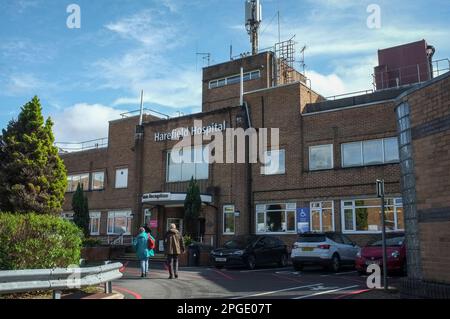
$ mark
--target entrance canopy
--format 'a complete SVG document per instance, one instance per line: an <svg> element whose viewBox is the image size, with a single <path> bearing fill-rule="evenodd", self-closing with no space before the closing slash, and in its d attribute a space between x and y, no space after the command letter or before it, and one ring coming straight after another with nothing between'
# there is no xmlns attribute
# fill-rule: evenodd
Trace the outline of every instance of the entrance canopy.
<svg viewBox="0 0 450 319"><path fill-rule="evenodd" d="M142 199L142 203L152 204L157 205L183 205L187 194L185 193L146 193L148 194L143 194ZM201 195L201 199L202 203L212 203L212 195Z"/></svg>

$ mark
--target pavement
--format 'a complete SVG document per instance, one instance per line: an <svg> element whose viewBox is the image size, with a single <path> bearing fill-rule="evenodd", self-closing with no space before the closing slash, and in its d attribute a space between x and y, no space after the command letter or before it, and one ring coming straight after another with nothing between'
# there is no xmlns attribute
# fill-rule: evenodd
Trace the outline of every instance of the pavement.
<svg viewBox="0 0 450 319"><path fill-rule="evenodd" d="M138 264L134 262L125 262L123 270L124 276L119 280L113 282L113 289L123 294L126 299L231 299L398 299L398 293L387 293L377 290L368 290L366 283L367 277L358 275L354 269L344 269L336 274L325 271L321 268L305 267L303 271L296 271L290 266L282 268L273 267L259 268L254 270L238 269L218 269L211 267L180 267L178 279L168 279L168 273L163 263L151 263L148 278L141 278ZM395 287L401 277L389 277L389 285Z"/></svg>

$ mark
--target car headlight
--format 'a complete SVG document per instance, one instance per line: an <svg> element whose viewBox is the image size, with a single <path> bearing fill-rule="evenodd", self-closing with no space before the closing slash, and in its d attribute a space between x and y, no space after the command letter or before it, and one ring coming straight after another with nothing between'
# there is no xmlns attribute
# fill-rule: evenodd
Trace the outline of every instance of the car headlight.
<svg viewBox="0 0 450 319"><path fill-rule="evenodd" d="M233 255L237 255L240 256L244 254L244 250L237 250L239 251L235 251L233 254Z"/></svg>
<svg viewBox="0 0 450 319"><path fill-rule="evenodd" d="M398 258L400 255L399 251L395 251L391 253L391 257L394 258Z"/></svg>

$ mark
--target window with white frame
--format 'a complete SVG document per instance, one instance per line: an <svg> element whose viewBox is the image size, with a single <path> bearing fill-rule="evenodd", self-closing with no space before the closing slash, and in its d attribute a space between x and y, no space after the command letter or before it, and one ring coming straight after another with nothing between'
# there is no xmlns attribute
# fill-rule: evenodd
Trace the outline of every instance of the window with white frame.
<svg viewBox="0 0 450 319"><path fill-rule="evenodd" d="M233 205L224 205L223 208L223 233L226 234L235 234L235 206Z"/></svg>
<svg viewBox="0 0 450 319"><path fill-rule="evenodd" d="M108 235L113 235L117 234L119 235L123 233L127 235L131 234L132 220L132 211L108 211L107 231Z"/></svg>
<svg viewBox="0 0 450 319"><path fill-rule="evenodd" d="M269 151L264 152L264 163L266 164L261 166L261 174L264 175L272 175L285 174L285 152L284 148L279 150L275 150Z"/></svg>
<svg viewBox="0 0 450 319"><path fill-rule="evenodd" d="M168 182L173 182L188 181L193 177L198 180L208 179L209 173L209 158L205 158L207 152L204 151L205 147L199 146L201 147L187 147L180 149L175 149L167 153L166 180Z"/></svg>
<svg viewBox="0 0 450 319"><path fill-rule="evenodd" d="M115 182L115 188L127 188L128 186L128 168L118 168L120 169L116 169Z"/></svg>
<svg viewBox="0 0 450 319"><path fill-rule="evenodd" d="M329 232L335 230L334 223L334 201L322 201L320 202L310 202L310 225L311 231L316 232Z"/></svg>
<svg viewBox="0 0 450 319"><path fill-rule="evenodd" d="M309 168L312 172L314 170L318 170L333 169L333 144L324 145L309 146Z"/></svg>
<svg viewBox="0 0 450 319"><path fill-rule="evenodd" d="M79 184L82 186L83 190L89 190L89 173L83 173L81 174L72 174L67 176L67 187L66 192L75 192Z"/></svg>
<svg viewBox="0 0 450 319"><path fill-rule="evenodd" d="M344 200L341 203L342 232L381 232L381 206L380 199L374 199L366 199ZM387 198L385 201L386 231L395 231L404 230L404 219L402 198Z"/></svg>
<svg viewBox="0 0 450 319"><path fill-rule="evenodd" d="M239 83L240 81L240 74L236 74L238 75L234 75L224 78L212 80L209 83L209 89L211 89L225 86ZM243 77L243 81L255 80L261 77L260 70L257 70L253 71L244 73Z"/></svg>
<svg viewBox="0 0 450 319"><path fill-rule="evenodd" d="M363 166L385 164L390 163L395 163L399 161L398 144L397 137L392 138L388 138L373 140L361 141L341 144L342 160L342 166L344 167Z"/></svg>
<svg viewBox="0 0 450 319"><path fill-rule="evenodd" d="M92 173L92 180L91 189L94 190L103 190L104 188L104 178L105 174L104 171L98 171Z"/></svg>
<svg viewBox="0 0 450 319"><path fill-rule="evenodd" d="M89 226L91 235L99 235L100 231L100 223L101 213L99 212L91 212L89 213L90 221Z"/></svg>
<svg viewBox="0 0 450 319"><path fill-rule="evenodd" d="M296 203L281 203L279 204L260 204L256 205L256 233L295 233L296 227Z"/></svg>

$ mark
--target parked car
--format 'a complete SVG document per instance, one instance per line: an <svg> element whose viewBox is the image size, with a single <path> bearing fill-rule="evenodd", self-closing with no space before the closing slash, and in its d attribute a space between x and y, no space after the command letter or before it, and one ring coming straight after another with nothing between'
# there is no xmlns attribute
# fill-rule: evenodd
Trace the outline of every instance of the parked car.
<svg viewBox="0 0 450 319"><path fill-rule="evenodd" d="M239 266L244 266L250 269L254 269L256 266L265 265L276 263L282 267L286 266L288 261L288 252L286 244L281 240L275 237L267 236L248 235L246 236L238 236L224 243L223 247L212 250L210 254L212 263L216 268Z"/></svg>
<svg viewBox="0 0 450 319"><path fill-rule="evenodd" d="M316 265L320 265L335 272L338 272L342 265L354 265L354 261L357 253L359 251L359 247L344 235L332 232L326 233L308 233L300 234L297 240L294 244L291 254L291 258L293 265L296 270L302 270L304 266L308 264Z"/></svg>
<svg viewBox="0 0 450 319"><path fill-rule="evenodd" d="M391 235L386 240L387 262L387 268L388 272L406 273L406 251L404 234ZM383 262L382 255L383 257L382 246L382 240L378 240L362 248L357 254L355 261L355 267L360 274L365 274L369 265L372 264L377 264L382 267Z"/></svg>

